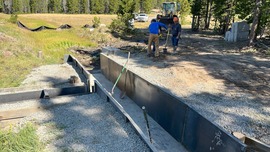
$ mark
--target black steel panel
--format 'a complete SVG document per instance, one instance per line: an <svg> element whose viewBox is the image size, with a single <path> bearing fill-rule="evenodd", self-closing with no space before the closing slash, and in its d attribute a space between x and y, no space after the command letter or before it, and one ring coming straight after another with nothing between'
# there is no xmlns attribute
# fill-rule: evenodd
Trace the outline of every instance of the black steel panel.
<svg viewBox="0 0 270 152"><path fill-rule="evenodd" d="M97 93L100 97L101 99L106 100L107 100L107 96L97 84L95 82L94 86L95 84L95 93Z"/></svg>
<svg viewBox="0 0 270 152"><path fill-rule="evenodd" d="M75 68L76 72L80 75L81 73L84 77L83 79L81 76L81 80L86 83L87 80L84 79L89 79L89 76L90 74L84 67L76 58L71 55L65 55L64 57L64 61L74 66L72 67Z"/></svg>
<svg viewBox="0 0 270 152"><path fill-rule="evenodd" d="M109 60L109 59L103 55L101 55L100 58L100 62L101 66L100 66L102 74L109 80L110 80L109 75L110 77L109 68L109 62L108 64Z"/></svg>
<svg viewBox="0 0 270 152"><path fill-rule="evenodd" d="M50 98L51 97L66 95L81 94L87 93L86 92L86 87L84 86L75 86L75 87L59 88L46 90L49 94Z"/></svg>
<svg viewBox="0 0 270 152"><path fill-rule="evenodd" d="M177 98L166 91L154 85L143 79L139 76L129 71L128 71L127 75L126 88L126 93L139 107L145 106L148 111L148 114L168 132L178 141L182 143L185 146L191 151L245 151L246 145L242 143L228 133L223 129L210 122L184 103L180 98ZM101 70L105 77L114 83L118 76L122 68L122 65L120 65L108 58L103 54L101 54ZM124 74L117 85L119 89L124 90ZM221 146L216 145L222 140Z"/></svg>
<svg viewBox="0 0 270 152"><path fill-rule="evenodd" d="M157 122L179 142L181 141L182 133L184 125L185 119L185 114L187 106L180 101L174 97L165 92L159 88L153 85L138 76L134 78L134 86L141 86L139 87L135 87L134 90L135 90L133 96L134 101L140 106L145 106L148 111L149 115Z"/></svg>
<svg viewBox="0 0 270 152"><path fill-rule="evenodd" d="M35 91L24 92L16 93L4 94L0 95L0 104L5 103L18 101L36 99L43 98L44 96L44 92L45 90L48 94L50 98L58 96L66 95L83 94L87 93L86 91L86 87L84 86L74 86L76 87L59 88L55 89L51 89Z"/></svg>
<svg viewBox="0 0 270 152"><path fill-rule="evenodd" d="M41 91L33 91L29 92L24 92L13 94L4 94L0 95L0 104L11 102L19 101L24 100L39 99L41 96Z"/></svg>
<svg viewBox="0 0 270 152"><path fill-rule="evenodd" d="M236 138L229 134L223 129L215 125L205 118L199 114L194 110L190 108L187 111L187 116L186 125L183 138L183 143L189 151L196 152L201 152L199 151L205 152L209 151L228 152L239 152L244 151L246 150L245 145L237 140Z"/></svg>

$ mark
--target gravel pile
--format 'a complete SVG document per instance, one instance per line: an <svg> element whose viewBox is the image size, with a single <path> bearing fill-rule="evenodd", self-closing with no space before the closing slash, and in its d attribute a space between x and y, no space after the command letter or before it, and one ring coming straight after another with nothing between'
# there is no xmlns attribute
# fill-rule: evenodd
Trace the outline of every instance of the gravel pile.
<svg viewBox="0 0 270 152"><path fill-rule="evenodd" d="M111 106L111 104L103 100L96 94L89 94L91 95L86 95L71 97L70 96L54 98L47 101L55 103L62 102L66 102L66 104L60 106L56 106L45 111L40 111L30 116L24 118L21 122L21 124L31 121L38 125L38 130L37 132L42 142L47 143L46 150L49 151L86 151L90 152L103 151L141 151L139 152L150 151L146 144L141 140L129 123L126 123L122 116ZM24 107L31 106L29 103L37 105L39 101L29 101L19 104ZM8 109L8 104L4 107Z"/></svg>

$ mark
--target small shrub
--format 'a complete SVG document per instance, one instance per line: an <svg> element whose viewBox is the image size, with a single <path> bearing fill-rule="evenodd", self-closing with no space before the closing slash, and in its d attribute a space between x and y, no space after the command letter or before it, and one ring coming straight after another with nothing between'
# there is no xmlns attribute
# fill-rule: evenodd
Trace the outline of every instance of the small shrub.
<svg viewBox="0 0 270 152"><path fill-rule="evenodd" d="M124 23L118 18L119 19L113 19L111 25L110 23L109 29L113 32L119 32L125 29L126 28Z"/></svg>
<svg viewBox="0 0 270 152"><path fill-rule="evenodd" d="M127 15L122 15L117 18L118 19L113 19L112 23L111 24L109 27L109 28L112 32L116 32L130 34L134 33L134 29L132 23L132 19L129 14L125 14Z"/></svg>
<svg viewBox="0 0 270 152"><path fill-rule="evenodd" d="M16 14L11 14L9 21L9 22L14 24L17 23L18 15Z"/></svg>
<svg viewBox="0 0 270 152"><path fill-rule="evenodd" d="M100 17L96 17L96 15L92 21L93 25L94 28L98 28L100 26L101 20L100 22Z"/></svg>

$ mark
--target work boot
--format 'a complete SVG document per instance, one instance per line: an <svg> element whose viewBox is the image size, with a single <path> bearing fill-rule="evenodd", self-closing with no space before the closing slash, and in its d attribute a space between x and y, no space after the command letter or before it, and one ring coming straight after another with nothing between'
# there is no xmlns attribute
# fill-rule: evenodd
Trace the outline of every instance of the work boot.
<svg viewBox="0 0 270 152"><path fill-rule="evenodd" d="M178 49L177 48L176 46L173 46L173 50L174 52Z"/></svg>
<svg viewBox="0 0 270 152"><path fill-rule="evenodd" d="M153 57L153 54L147 54L147 57Z"/></svg>
<svg viewBox="0 0 270 152"><path fill-rule="evenodd" d="M154 62L156 62L162 59L161 58L160 56L155 56L153 59Z"/></svg>

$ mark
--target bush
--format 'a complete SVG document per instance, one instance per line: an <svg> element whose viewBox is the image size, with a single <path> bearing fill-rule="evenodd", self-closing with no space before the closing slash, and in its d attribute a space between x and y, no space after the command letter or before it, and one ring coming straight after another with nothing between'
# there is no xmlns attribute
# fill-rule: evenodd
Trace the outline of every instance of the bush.
<svg viewBox="0 0 270 152"><path fill-rule="evenodd" d="M125 25L118 17L117 19L113 19L111 25L110 23L109 29L113 32L120 32L124 30L125 29Z"/></svg>
<svg viewBox="0 0 270 152"><path fill-rule="evenodd" d="M119 33L123 32L131 34L133 31L133 27L132 23L131 19L132 21L132 16L129 15L131 14L127 14L123 15L119 15L119 16L117 19L113 19L113 20L110 26L109 27L110 30L114 32L121 32Z"/></svg>
<svg viewBox="0 0 270 152"><path fill-rule="evenodd" d="M100 26L101 20L100 22L100 17L96 17L96 15L92 21L93 25L94 28L98 28Z"/></svg>
<svg viewBox="0 0 270 152"><path fill-rule="evenodd" d="M17 23L18 15L16 14L11 14L11 16L9 20L9 22L13 23L13 24Z"/></svg>

